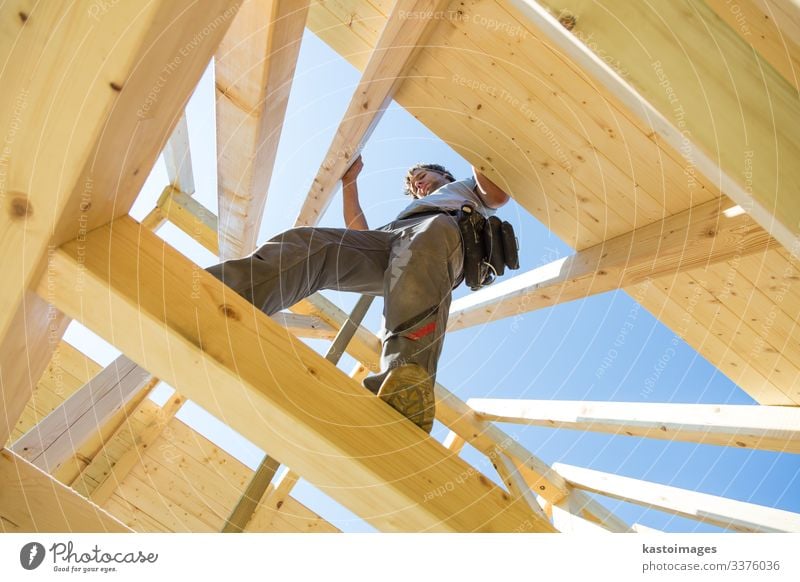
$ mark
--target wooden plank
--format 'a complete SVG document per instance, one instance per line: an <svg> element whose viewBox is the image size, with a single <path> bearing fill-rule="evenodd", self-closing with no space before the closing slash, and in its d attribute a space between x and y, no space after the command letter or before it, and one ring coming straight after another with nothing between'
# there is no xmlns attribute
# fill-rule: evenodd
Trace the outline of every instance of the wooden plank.
<svg viewBox="0 0 800 582"><path fill-rule="evenodd" d="M326 533L340 533L340 530L292 497L287 497L285 502L277 509L261 509L257 527L250 527L249 523L247 532L273 532L296 533L303 532Z"/></svg>
<svg viewBox="0 0 800 582"><path fill-rule="evenodd" d="M557 463L552 466L575 487L641 505L661 510L725 528L745 532L800 532L800 514L768 507L626 477L579 467Z"/></svg>
<svg viewBox="0 0 800 582"><path fill-rule="evenodd" d="M140 462L145 451L157 438L184 403L186 398L174 394L147 424L136 430L131 422L126 422L116 430L108 442L123 441L130 442L125 452L119 456L113 455L108 447L100 452L82 472L72 486L77 491L101 505L105 504L130 471Z"/></svg>
<svg viewBox="0 0 800 582"><path fill-rule="evenodd" d="M396 90L402 82L404 73L414 58L420 45L436 23L436 18L408 18L407 14L437 13L448 0L397 0L365 68L363 74L300 212L295 222L296 226L317 224L327 208L342 175L360 152L391 101Z"/></svg>
<svg viewBox="0 0 800 582"><path fill-rule="evenodd" d="M691 317L701 324L703 331L699 345L687 337L687 342L702 354L704 347L702 343L712 336L722 342L727 352L733 355L738 367L747 367L761 374L767 381L767 387L760 387L763 391L751 391L752 387L745 384L739 384L761 404L800 404L800 386L797 382L800 369L777 349L759 349L755 341L756 337L737 313L732 312L725 303L714 299L702 286L695 283L689 273L679 273L673 277L655 278L647 291L646 297L669 297L672 301L685 305ZM712 362L716 362L715 358L708 358Z"/></svg>
<svg viewBox="0 0 800 582"><path fill-rule="evenodd" d="M199 202L188 194L167 185L157 203L157 208L163 218L169 221L215 255L219 255L217 227L217 217ZM142 226L148 227L143 222Z"/></svg>
<svg viewBox="0 0 800 582"><path fill-rule="evenodd" d="M26 290L20 304L14 308L14 303L2 303L5 307L2 311L4 315L13 314L7 334L0 336L0 443L6 444L33 393L35 387L46 368L70 321L67 317L48 305L45 300ZM3 285L4 290L14 285ZM48 274L46 285L50 281Z"/></svg>
<svg viewBox="0 0 800 582"><path fill-rule="evenodd" d="M758 52L762 58L775 68L795 89L800 90L798 79L800 72L800 10L794 0L738 0L734 3L726 0L705 0L719 18L726 22L746 42Z"/></svg>
<svg viewBox="0 0 800 582"><path fill-rule="evenodd" d="M12 450L33 464L49 473L53 473L66 460L72 456L77 448L133 398L142 399L151 386L152 376L126 357L122 355L31 430L14 444Z"/></svg>
<svg viewBox="0 0 800 582"><path fill-rule="evenodd" d="M448 449L452 451L456 454L460 454L464 447L466 443L466 440L455 432L451 430L447 435L443 441L443 446Z"/></svg>
<svg viewBox="0 0 800 582"><path fill-rule="evenodd" d="M478 399L471 399L466 403L473 408L477 416L485 420L650 438L791 453L800 453L800 408L759 406L656 403Z"/></svg>
<svg viewBox="0 0 800 582"><path fill-rule="evenodd" d="M54 351L50 361L36 384L31 398L27 404L12 433L10 441L12 443L18 439L48 414L56 408L68 397L85 384L85 372L79 378L72 374L68 369L90 368L94 370L97 365L77 350L62 340ZM81 366L81 361L85 361L85 365Z"/></svg>
<svg viewBox="0 0 800 582"><path fill-rule="evenodd" d="M582 38L593 37L593 44L628 70L627 83L582 42L573 36L539 5L530 0L513 0L511 4L541 32L554 46L625 103L634 112L651 123L660 136L694 162L697 171L723 184L722 192L746 209L769 234L789 249L800 243L800 200L793 193L800 180L800 169L778 161L800 155L797 131L800 107L796 88L791 85L701 0L671 2L657 10L648 4L609 0L601 6L589 1L544 0L543 4L556 12L566 8L577 18L572 33ZM630 31L636 31L636 43L631 43ZM682 74L688 66L694 75Z"/></svg>
<svg viewBox="0 0 800 582"><path fill-rule="evenodd" d="M222 533L240 533L244 531L263 495L272 481L280 465L278 461L271 457L265 456L247 487L223 526Z"/></svg>
<svg viewBox="0 0 800 582"><path fill-rule="evenodd" d="M566 482L550 467L527 450L512 437L490 422L478 419L470 407L438 383L435 385L437 419L466 440L475 448L485 454L491 459L500 452L510 458L532 490L551 502L557 502L570 493Z"/></svg>
<svg viewBox="0 0 800 582"><path fill-rule="evenodd" d="M185 111L179 118L162 152L170 184L174 189L185 193L191 196L195 191L188 127Z"/></svg>
<svg viewBox="0 0 800 582"><path fill-rule="evenodd" d="M537 500L537 496L532 491L520 474L518 467L514 462L501 451L497 450L495 455L489 458L497 471L512 497L523 500L533 513L537 514L543 519L549 519Z"/></svg>
<svg viewBox="0 0 800 582"><path fill-rule="evenodd" d="M317 292L290 308L292 312L317 318L329 325L334 329L339 329L347 319L347 314L341 310L337 306ZM346 351L356 359L366 368L371 371L376 372L380 370L380 363L381 341L372 333L360 325L354 336L348 345Z"/></svg>
<svg viewBox="0 0 800 582"><path fill-rule="evenodd" d="M114 496L103 505L104 509L127 526L137 532L152 533L171 533L170 529L147 514L118 496Z"/></svg>
<svg viewBox="0 0 800 582"><path fill-rule="evenodd" d="M99 507L79 495L9 450L3 449L0 453L0 517L7 533L38 532L130 532L131 530Z"/></svg>
<svg viewBox="0 0 800 582"><path fill-rule="evenodd" d="M4 377L30 361L32 367L45 366L57 342L46 342L50 322L47 317L21 316L26 308L25 293L47 270L48 245L74 239L117 216L127 213L146 179L177 116L203 72L237 5L236 0L217 0L201 5L189 0L160 0L146 4L122 3L92 19L92 2L84 0L67 5L57 3L38 5L33 15L27 0L14 0L4 6L0 52L10 64L0 72L0 123L9 143L3 154L2 196L8 200L6 212L0 213L0 261L13 278L0 291L0 353L11 355L16 349L7 351L5 343L24 342L48 353L3 368ZM22 381L30 370L24 369L19 378L3 381L0 442L5 442L31 392L32 383ZM25 326L11 324L24 319Z"/></svg>
<svg viewBox="0 0 800 582"><path fill-rule="evenodd" d="M218 533L218 524L212 525L196 515L197 510L191 499L177 495L172 495L165 489L160 491L157 487L158 483L154 483L145 475L129 473L115 492L115 497L123 500L140 511L151 519L157 521L170 531L188 533ZM218 522L221 526L221 517Z"/></svg>
<svg viewBox="0 0 800 582"><path fill-rule="evenodd" d="M580 515L582 508L573 495L571 495L549 508L551 509L553 524L559 532L573 534L607 534L611 532L598 524L582 518Z"/></svg>
<svg viewBox="0 0 800 582"><path fill-rule="evenodd" d="M245 0L236 19L220 45L215 62L218 170L220 256L224 259L240 258L254 252L265 205L306 20L309 0Z"/></svg>
<svg viewBox="0 0 800 582"><path fill-rule="evenodd" d="M448 330L453 331L612 290L635 285L653 278L764 250L777 243L745 214L729 218L724 213L735 205L723 197L703 204L566 257L506 280L454 301L451 307Z"/></svg>
<svg viewBox="0 0 800 582"><path fill-rule="evenodd" d="M220 281L200 271L200 297L190 299L196 266L132 220L123 218L89 233L81 245L82 263L78 259L78 240L62 246L55 253L53 262L56 274L55 303L66 313L76 315L98 334L113 341L135 360L147 361L153 373L218 417L235 420L234 428L252 442L270 451L318 488L383 530L513 531L528 521L532 530L551 531L551 527L521 505L503 498L502 492L380 400L366 397L365 390L300 342L293 341L265 316L240 317L253 309L245 299L225 292ZM452 482L465 470L471 475L444 496L423 503L425 492ZM77 276L86 277L83 293L74 293ZM287 393L285 386L302 384L303 390ZM90 311L80 309L87 300L97 307ZM127 333L121 334L114 330L124 324ZM371 495L363 495L364 487L370 487Z"/></svg>

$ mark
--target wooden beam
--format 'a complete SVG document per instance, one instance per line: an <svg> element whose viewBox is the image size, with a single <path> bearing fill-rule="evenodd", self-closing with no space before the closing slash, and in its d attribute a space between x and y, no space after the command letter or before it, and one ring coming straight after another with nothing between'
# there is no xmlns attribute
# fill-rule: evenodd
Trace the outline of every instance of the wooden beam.
<svg viewBox="0 0 800 582"><path fill-rule="evenodd" d="M610 531L598 524L585 519L580 515L583 508L574 495L570 495L550 508L553 524L559 532L563 533L578 534L608 534Z"/></svg>
<svg viewBox="0 0 800 582"><path fill-rule="evenodd" d="M6 444L33 393L34 388L45 370L69 323L69 319L33 292L26 291L20 304L16 309L9 304L4 304L13 314L8 332L5 336L0 336L0 443ZM45 285L52 281L48 276L45 280Z"/></svg>
<svg viewBox="0 0 800 582"><path fill-rule="evenodd" d="M336 335L337 331L327 323L311 315L303 315L283 312L279 312L271 316L274 321L298 337L306 338L327 339L333 339Z"/></svg>
<svg viewBox="0 0 800 582"><path fill-rule="evenodd" d="M0 262L11 279L0 288L0 346L26 341L49 351L30 368L45 365L57 342L40 341L48 336L48 318L27 318L24 296L45 272L49 245L77 238L95 227L129 211L191 91L197 83L236 8L237 0L215 0L201 5L191 0L159 0L145 4L121 3L96 15L92 1L41 4L33 12L26 0L14 0L3 7L0 52L9 64L0 71L0 126L6 137L0 194L7 203L0 215ZM30 383L2 382L3 413L0 434L4 443L30 392Z"/></svg>
<svg viewBox="0 0 800 582"><path fill-rule="evenodd" d="M735 204L722 197L619 236L564 258L470 294L453 302L447 330L453 331L632 285L660 276L702 266L764 250L777 243L745 214L729 216Z"/></svg>
<svg viewBox="0 0 800 582"><path fill-rule="evenodd" d="M56 305L113 343L136 361L146 362L152 372L217 417L231 420L234 429L281 460L314 485L380 529L411 531L512 531L529 522L531 531L552 531L552 527L498 489L390 407L368 393L301 342L290 337L263 314L250 315L253 307L242 297L225 291L222 283L201 270L196 281L197 266L125 216L86 235L86 240L67 243L55 252L53 262L57 282L53 293ZM425 500L425 493L443 488L448 494ZM86 280L82 292L75 292L78 276ZM193 295L192 286L199 284L201 291ZM88 302L95 307L91 310L81 309ZM288 386L303 387L289 392Z"/></svg>
<svg viewBox="0 0 800 582"><path fill-rule="evenodd" d="M134 467L142 462L145 452L161 434L165 428L187 400L180 395L174 394L169 399L140 431L135 430L130 419L126 419L108 440L106 447L97 454L71 485L77 491L100 505L105 505L119 486ZM128 448L118 457L111 456L110 451L115 443L129 443ZM153 404L147 400L142 402L132 416L144 407Z"/></svg>
<svg viewBox="0 0 800 582"><path fill-rule="evenodd" d="M633 503L661 510L725 528L745 532L800 532L800 514L791 512L645 481L578 467L557 463L552 467L575 487Z"/></svg>
<svg viewBox="0 0 800 582"><path fill-rule="evenodd" d="M131 530L102 509L7 449L1 449L0 454L0 527L5 533L44 532L131 532Z"/></svg>
<svg viewBox="0 0 800 582"><path fill-rule="evenodd" d="M523 500L533 513L537 514L543 519L549 519L537 500L537 496L532 491L520 474L518 466L508 457L500 451L496 450L495 455L490 458L502 481L504 483L512 497Z"/></svg>
<svg viewBox="0 0 800 582"><path fill-rule="evenodd" d="M561 428L658 439L800 454L800 407L656 403L478 399L470 399L467 403L480 419L555 428Z"/></svg>
<svg viewBox="0 0 800 582"><path fill-rule="evenodd" d="M452 451L456 454L460 454L467 441L461 436L451 430L447 435L443 441L443 446L448 449Z"/></svg>
<svg viewBox="0 0 800 582"><path fill-rule="evenodd" d="M631 527L603 505L584 492L570 486L570 493L569 497L572 501L570 505L570 510L580 517L588 521L599 525L609 531L616 533L631 533Z"/></svg>
<svg viewBox="0 0 800 582"><path fill-rule="evenodd" d="M289 309L294 313L313 317L327 324L334 329L340 329L349 316L333 303L317 292ZM377 372L380 368L380 362L381 342L374 334L360 325L354 336L348 344L346 351L370 371Z"/></svg>
<svg viewBox="0 0 800 582"><path fill-rule="evenodd" d="M623 0L609 0L600 5L589 0L544 0L542 4L556 13L566 8L577 18L571 34L538 3L531 0L512 0L511 4L525 21L572 66L579 67L603 89L618 99L687 161L690 171L704 176L714 184L719 185L723 193L743 207L768 233L790 250L800 245L800 199L794 194L800 179L800 168L781 161L800 157L796 128L800 113L797 90L766 62L701 0L670 2L663 7ZM612 60L627 71L625 82L602 58ZM595 55L581 39L599 49ZM695 74L684 74L689 67Z"/></svg>
<svg viewBox="0 0 800 582"><path fill-rule="evenodd" d="M265 492L275 476L280 464L277 460L267 455L262 461L241 497L225 523L221 533L240 533L244 531Z"/></svg>
<svg viewBox="0 0 800 582"><path fill-rule="evenodd" d="M446 4L446 0L397 0L370 57L358 86L341 122L295 223L296 226L316 225L326 210L344 172L358 155L390 103L418 49L437 22L438 18L408 18L408 14L435 14Z"/></svg>
<svg viewBox="0 0 800 582"><path fill-rule="evenodd" d="M291 491L300 479L298 474L287 468L278 478L272 481L259 501L257 506L253 513L252 518L243 529L247 532L269 531L269 524L272 520L272 516L273 512L278 511L283 507L289 498Z"/></svg>
<svg viewBox="0 0 800 582"><path fill-rule="evenodd" d="M224 259L240 258L254 251L263 214L305 25L309 0L246 0L219 48L215 60L218 172L220 257Z"/></svg>
<svg viewBox="0 0 800 582"><path fill-rule="evenodd" d="M94 433L131 400L135 398L143 399L151 387L151 376L123 354L69 398L58 408L13 444L12 451L46 472L53 473Z"/></svg>
<svg viewBox="0 0 800 582"><path fill-rule="evenodd" d="M740 37L758 52L760 56L779 72L787 82L793 85L795 89L800 90L800 22L800 8L795 0L738 0L734 3L724 0L705 0L719 18L726 22Z"/></svg>
<svg viewBox="0 0 800 582"><path fill-rule="evenodd" d="M491 459L500 452L510 458L532 490L552 503L558 502L570 493L565 481L549 466L519 444L515 438L505 433L492 423L477 418L472 409L455 395L437 383L435 387L436 395L436 416L438 420L460 435L475 448Z"/></svg>
<svg viewBox="0 0 800 582"><path fill-rule="evenodd" d="M219 255L217 226L218 220L214 214L190 195L171 186L167 186L163 191L157 203L157 209L164 218L179 228L213 254ZM143 227L148 228L146 224L142 223Z"/></svg>
<svg viewBox="0 0 800 582"><path fill-rule="evenodd" d="M478 418L469 406L438 383L436 389L437 419L451 429L453 434L460 437L488 456L499 447L513 462L529 488L550 503L556 503L568 495L576 495L584 508L585 517L596 521L612 531L627 532L629 527L604 507L579 491L574 490L556 473L512 437L490 422ZM360 326L348 348L350 355L360 361L350 376L362 378L366 373L366 362L376 366L380 349L380 343L376 336ZM335 327L340 326L347 317L345 313L326 298L317 294L308 299L313 301L313 310ZM295 306L307 307L308 303Z"/></svg>
<svg viewBox="0 0 800 582"><path fill-rule="evenodd" d="M195 191L187 118L185 112L180 117L173 131L162 152L170 185L175 189L191 196Z"/></svg>

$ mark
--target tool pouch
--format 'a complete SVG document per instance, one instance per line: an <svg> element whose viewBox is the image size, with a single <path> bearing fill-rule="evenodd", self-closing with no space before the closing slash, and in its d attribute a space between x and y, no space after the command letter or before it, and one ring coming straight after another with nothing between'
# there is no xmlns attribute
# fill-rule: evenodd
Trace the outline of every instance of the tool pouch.
<svg viewBox="0 0 800 582"><path fill-rule="evenodd" d="M519 265L517 240L511 224L494 217L485 218L470 206L465 205L459 210L458 221L464 247L464 279L472 291L477 290L492 283L499 276L503 275L506 267L510 269L518 269Z"/></svg>

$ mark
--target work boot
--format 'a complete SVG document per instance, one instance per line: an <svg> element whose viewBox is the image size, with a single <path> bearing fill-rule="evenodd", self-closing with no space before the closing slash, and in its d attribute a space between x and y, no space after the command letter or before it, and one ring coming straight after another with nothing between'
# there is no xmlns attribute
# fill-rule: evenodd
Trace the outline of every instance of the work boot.
<svg viewBox="0 0 800 582"><path fill-rule="evenodd" d="M435 415L435 401L433 381L427 371L417 364L407 364L390 369L378 392L379 397L427 433L431 432Z"/></svg>

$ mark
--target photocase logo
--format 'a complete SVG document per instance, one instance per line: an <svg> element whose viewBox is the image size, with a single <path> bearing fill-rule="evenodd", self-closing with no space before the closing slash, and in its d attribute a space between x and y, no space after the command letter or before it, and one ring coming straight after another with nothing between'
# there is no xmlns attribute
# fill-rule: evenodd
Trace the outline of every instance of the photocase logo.
<svg viewBox="0 0 800 582"><path fill-rule="evenodd" d="M33 570L40 566L44 559L46 552L44 546L37 542L30 542L23 546L20 552L20 562L23 568L27 570Z"/></svg>

